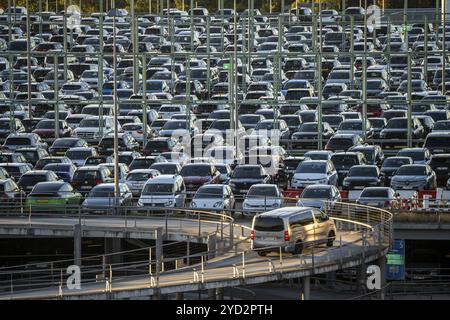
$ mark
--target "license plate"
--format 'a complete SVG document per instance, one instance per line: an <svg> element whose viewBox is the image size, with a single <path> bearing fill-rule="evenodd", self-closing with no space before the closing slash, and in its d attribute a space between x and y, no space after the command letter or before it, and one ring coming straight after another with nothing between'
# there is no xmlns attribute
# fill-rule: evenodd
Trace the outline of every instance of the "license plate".
<svg viewBox="0 0 450 320"><path fill-rule="evenodd" d="M362 186L355 186L354 189L359 190L364 189L364 187Z"/></svg>
<svg viewBox="0 0 450 320"><path fill-rule="evenodd" d="M89 186L82 186L80 189L84 190L88 190L92 188Z"/></svg>
<svg viewBox="0 0 450 320"><path fill-rule="evenodd" d="M248 191L244 189L241 189L240 192L242 193L246 193Z"/></svg>
<svg viewBox="0 0 450 320"><path fill-rule="evenodd" d="M437 170L448 170L448 168L446 167L438 167Z"/></svg>
<svg viewBox="0 0 450 320"><path fill-rule="evenodd" d="M376 206L379 204L377 203L369 203L366 205L371 206Z"/></svg>
<svg viewBox="0 0 450 320"><path fill-rule="evenodd" d="M444 152L444 150L442 149L435 149L434 152Z"/></svg>

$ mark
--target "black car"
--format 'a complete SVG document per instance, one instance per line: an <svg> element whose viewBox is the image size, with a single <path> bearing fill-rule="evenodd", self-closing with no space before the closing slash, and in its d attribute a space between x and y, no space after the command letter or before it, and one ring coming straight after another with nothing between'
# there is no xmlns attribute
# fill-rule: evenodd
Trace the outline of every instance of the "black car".
<svg viewBox="0 0 450 320"><path fill-rule="evenodd" d="M164 152L181 151L181 147L179 143L178 143L176 139L169 137L158 137L160 138L155 138L147 142L145 146L143 151L144 155L158 155Z"/></svg>
<svg viewBox="0 0 450 320"><path fill-rule="evenodd" d="M402 147L402 144L395 140L406 140L408 131L408 122L407 118L391 118L388 122L386 126L380 133L381 143L383 148L390 147ZM413 118L411 125L412 135L412 139L420 139L425 137L425 130L420 122L417 118Z"/></svg>
<svg viewBox="0 0 450 320"><path fill-rule="evenodd" d="M131 163L129 167L129 170L142 169L148 169L155 163L164 162L168 162L167 159L161 156L143 156L139 157L136 157Z"/></svg>
<svg viewBox="0 0 450 320"><path fill-rule="evenodd" d="M437 182L437 186L440 187L444 187L447 185L447 181L450 177L450 154L446 153L448 154L437 154L433 155L429 164L430 166L436 174Z"/></svg>
<svg viewBox="0 0 450 320"><path fill-rule="evenodd" d="M95 186L102 183L108 183L113 181L112 177L111 179L112 174L108 168L101 166L85 166L83 167L77 168L72 179L71 183L73 187L76 191L81 193L86 194Z"/></svg>
<svg viewBox="0 0 450 320"><path fill-rule="evenodd" d="M229 184L234 194L239 194L243 195L247 193L251 186L255 184L267 183L271 183L271 178L269 174L268 175L261 165L237 165L232 174L230 179Z"/></svg>
<svg viewBox="0 0 450 320"><path fill-rule="evenodd" d="M344 179L348 174L349 170L356 165L365 165L367 162L362 152L340 152L332 155L331 160L333 163L338 174L338 185L342 185Z"/></svg>
<svg viewBox="0 0 450 320"><path fill-rule="evenodd" d="M382 175L384 176L384 182L386 187L390 186L390 182L392 177L398 169L399 168L403 165L409 164L413 164L413 159L409 157L400 156L396 156L394 157L390 157L385 159L382 165L380 170Z"/></svg>
<svg viewBox="0 0 450 320"><path fill-rule="evenodd" d="M139 147L139 143L133 138L133 136L127 133L118 133L118 151L138 151ZM108 156L114 153L114 135L109 135L104 137L100 141L98 145L98 151L100 155L104 155Z"/></svg>
<svg viewBox="0 0 450 320"><path fill-rule="evenodd" d="M67 150L73 147L88 147L88 143L83 139L79 138L57 138L49 148L49 151L50 155L55 156L64 156Z"/></svg>
<svg viewBox="0 0 450 320"><path fill-rule="evenodd" d="M35 166L38 161L43 158L49 156L48 152L44 149L39 147L27 147L23 148L17 148L15 152L23 155L27 161L29 163L34 166Z"/></svg>
<svg viewBox="0 0 450 320"><path fill-rule="evenodd" d="M363 189L366 187L371 187L382 186L384 183L384 177L380 175L380 171L376 165L356 165L351 167L347 175L344 179L342 185L343 190L348 190Z"/></svg>
<svg viewBox="0 0 450 320"><path fill-rule="evenodd" d="M376 165L380 166L382 163L384 159L384 154L382 148L378 145L365 145L361 146L358 146L350 148L349 151L355 152L359 152L363 153L366 160L368 164Z"/></svg>

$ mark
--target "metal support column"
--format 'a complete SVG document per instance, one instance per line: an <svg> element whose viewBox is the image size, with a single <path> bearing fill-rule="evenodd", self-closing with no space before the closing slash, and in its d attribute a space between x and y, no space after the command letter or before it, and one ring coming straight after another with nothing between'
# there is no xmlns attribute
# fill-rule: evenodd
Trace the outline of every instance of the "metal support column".
<svg viewBox="0 0 450 320"><path fill-rule="evenodd" d="M81 243L82 235L82 228L81 224L76 224L74 227L74 264L78 266L81 266L82 248L82 241Z"/></svg>

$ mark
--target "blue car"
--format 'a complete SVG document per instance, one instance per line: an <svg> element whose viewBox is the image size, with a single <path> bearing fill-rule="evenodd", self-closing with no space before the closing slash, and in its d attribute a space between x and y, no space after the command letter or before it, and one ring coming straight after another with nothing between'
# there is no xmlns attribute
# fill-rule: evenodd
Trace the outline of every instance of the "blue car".
<svg viewBox="0 0 450 320"><path fill-rule="evenodd" d="M69 182L71 182L77 167L73 164L52 163L51 163L47 164L44 168L44 170L48 170L52 171L61 179L65 182L71 183Z"/></svg>

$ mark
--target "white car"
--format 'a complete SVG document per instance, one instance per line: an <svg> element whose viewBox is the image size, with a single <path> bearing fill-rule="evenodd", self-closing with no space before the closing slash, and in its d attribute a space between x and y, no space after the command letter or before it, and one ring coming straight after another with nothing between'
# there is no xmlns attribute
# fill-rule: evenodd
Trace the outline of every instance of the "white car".
<svg viewBox="0 0 450 320"><path fill-rule="evenodd" d="M338 176L337 177L337 172L331 160L304 160L299 166L296 170L292 178L291 183L291 188L304 188L310 185L319 184L323 184L336 185Z"/></svg>
<svg viewBox="0 0 450 320"><path fill-rule="evenodd" d="M243 202L242 209L243 215L253 215L256 213L264 212L279 208L282 206L282 195L277 185L275 184L256 184L251 186L247 193Z"/></svg>
<svg viewBox="0 0 450 320"><path fill-rule="evenodd" d="M183 179L180 175L161 175L147 181L144 186L140 197L138 201L138 206L143 207L156 207L161 208L168 207L185 207L186 197L186 191Z"/></svg>
<svg viewBox="0 0 450 320"><path fill-rule="evenodd" d="M206 157L213 159L217 162L232 165L236 163L240 163L242 161L243 157L243 156L239 149L237 154L236 152L236 148L233 146L217 146L207 150L206 155Z"/></svg>
<svg viewBox="0 0 450 320"><path fill-rule="evenodd" d="M141 192L146 182L150 179L152 179L160 175L159 171L152 169L136 169L131 171L126 175L126 177L124 183L128 186L132 193L136 197L141 195Z"/></svg>
<svg viewBox="0 0 450 320"><path fill-rule="evenodd" d="M144 124L142 123L127 123L122 126L123 133L124 132L129 133L135 140L141 143L144 141ZM151 130L148 124L147 126L147 137L151 137Z"/></svg>
<svg viewBox="0 0 450 320"><path fill-rule="evenodd" d="M235 203L235 199L233 193L231 189L228 185L204 185L199 188L195 194L190 204L190 208L195 209L223 210L226 209L230 210L234 208Z"/></svg>
<svg viewBox="0 0 450 320"><path fill-rule="evenodd" d="M110 116L104 116L100 124L99 116L89 116L81 121L78 127L72 131L72 137L82 138L88 142L99 142L102 137L108 134L113 132L114 128L114 118ZM118 130L121 131L120 122L118 125ZM103 124L102 128L99 127Z"/></svg>

